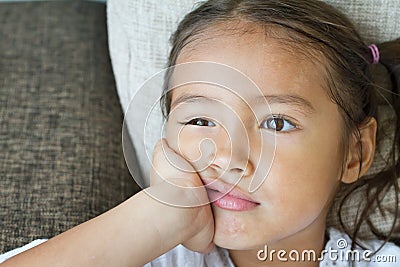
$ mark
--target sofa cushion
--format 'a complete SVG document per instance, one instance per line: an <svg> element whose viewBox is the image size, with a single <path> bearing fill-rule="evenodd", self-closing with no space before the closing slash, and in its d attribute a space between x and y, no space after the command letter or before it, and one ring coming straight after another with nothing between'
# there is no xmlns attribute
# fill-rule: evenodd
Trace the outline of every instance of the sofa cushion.
<svg viewBox="0 0 400 267"><path fill-rule="evenodd" d="M56 2L0 3L0 149L0 254L38 238L49 238L97 215L113 207L133 194L137 188L126 167L122 153L121 138L122 114L115 88L108 50L104 4L78 1L62 1Z"/></svg>

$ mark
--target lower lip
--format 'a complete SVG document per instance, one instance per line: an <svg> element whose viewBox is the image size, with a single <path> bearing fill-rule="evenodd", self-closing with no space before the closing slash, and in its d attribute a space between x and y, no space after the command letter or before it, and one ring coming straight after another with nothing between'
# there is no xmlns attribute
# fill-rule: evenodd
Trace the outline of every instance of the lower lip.
<svg viewBox="0 0 400 267"><path fill-rule="evenodd" d="M254 202L234 197L228 194L224 194L218 191L207 189L207 192L210 200L212 201L213 205L214 205L222 209L230 210L235 211L246 211L251 210L257 207L259 204Z"/></svg>

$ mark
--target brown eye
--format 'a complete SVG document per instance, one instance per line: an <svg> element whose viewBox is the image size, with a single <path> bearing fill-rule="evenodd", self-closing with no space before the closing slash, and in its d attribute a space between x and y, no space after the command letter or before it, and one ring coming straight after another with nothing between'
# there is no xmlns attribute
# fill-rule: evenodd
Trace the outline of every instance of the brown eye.
<svg viewBox="0 0 400 267"><path fill-rule="evenodd" d="M276 131L288 131L293 129L297 127L296 126L288 120L285 119L281 117L272 117L270 118L269 118L262 123L262 127L268 129Z"/></svg>
<svg viewBox="0 0 400 267"><path fill-rule="evenodd" d="M203 126L212 127L217 126L214 123L208 120L200 118L197 118L193 119L186 123L186 125Z"/></svg>

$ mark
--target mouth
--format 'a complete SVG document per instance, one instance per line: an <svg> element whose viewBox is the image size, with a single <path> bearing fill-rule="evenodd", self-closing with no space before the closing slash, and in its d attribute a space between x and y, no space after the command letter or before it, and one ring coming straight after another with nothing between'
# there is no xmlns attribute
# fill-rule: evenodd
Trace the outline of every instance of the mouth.
<svg viewBox="0 0 400 267"><path fill-rule="evenodd" d="M202 179L205 186L210 201L213 205L223 209L234 211L248 211L256 208L260 203L256 201L250 196L246 194L234 186L233 185L229 185L220 181L212 179Z"/></svg>

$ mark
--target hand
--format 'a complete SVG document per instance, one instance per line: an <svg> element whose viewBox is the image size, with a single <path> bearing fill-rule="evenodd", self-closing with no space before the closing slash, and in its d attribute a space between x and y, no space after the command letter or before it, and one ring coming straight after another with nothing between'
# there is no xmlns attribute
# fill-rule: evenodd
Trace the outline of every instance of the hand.
<svg viewBox="0 0 400 267"><path fill-rule="evenodd" d="M214 219L205 188L198 174L189 162L170 148L165 139L161 139L156 145L153 154L153 162L150 177L150 187L148 191L152 197L170 206L175 206L168 211L176 213L172 215L176 218L176 224L170 226L183 229L187 232L182 244L191 250L206 253L210 251L214 246L212 242L214 233ZM152 186L158 188L157 190L151 190Z"/></svg>
<svg viewBox="0 0 400 267"><path fill-rule="evenodd" d="M214 221L210 206L208 202L208 197L200 178L191 165L171 149L165 141L160 141L155 149L153 164L154 169L151 175L152 186L138 193L112 209L51 239L36 247L18 255L5 262L5 266L39 266L43 267L72 266L142 266L170 250L181 243L191 250L206 253L213 247ZM186 172L175 168L167 159L185 168Z"/></svg>

